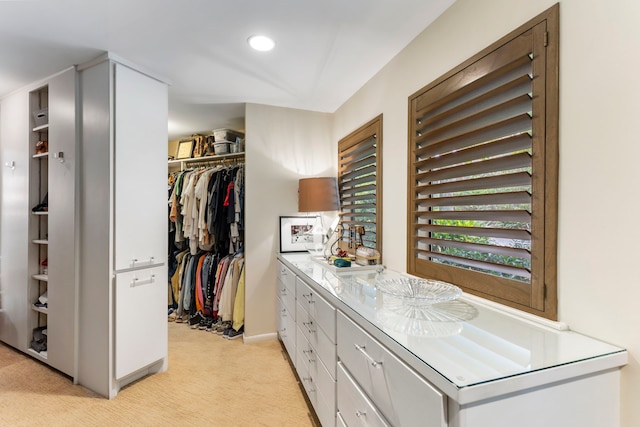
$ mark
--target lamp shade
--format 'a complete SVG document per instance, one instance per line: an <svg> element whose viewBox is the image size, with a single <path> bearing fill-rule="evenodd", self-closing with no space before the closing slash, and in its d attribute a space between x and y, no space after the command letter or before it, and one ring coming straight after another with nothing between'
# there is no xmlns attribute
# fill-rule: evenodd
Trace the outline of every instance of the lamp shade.
<svg viewBox="0 0 640 427"><path fill-rule="evenodd" d="M340 201L336 177L319 177L317 178L305 178L299 180L298 201L298 212L312 212L335 211L340 209Z"/></svg>

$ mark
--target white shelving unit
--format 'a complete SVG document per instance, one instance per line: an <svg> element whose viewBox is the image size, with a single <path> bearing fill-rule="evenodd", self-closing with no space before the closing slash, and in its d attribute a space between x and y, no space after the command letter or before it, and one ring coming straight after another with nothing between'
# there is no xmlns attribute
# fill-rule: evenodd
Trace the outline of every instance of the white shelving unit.
<svg viewBox="0 0 640 427"><path fill-rule="evenodd" d="M48 215L35 215L30 217L29 237L33 245L29 246L29 252L27 269L31 278L29 282L27 294L30 307L28 319L29 330L33 332L29 336L28 346L31 354L38 355L38 360L47 360L48 352L40 352L33 349L33 338L34 332L37 328L46 327L48 332L49 314L47 310L34 310L34 304L43 293L48 293L49 281L48 275L42 271L42 264L47 263L49 246L48 241ZM48 111L46 116L47 123L38 125L35 121L36 112L49 107L49 84L45 85L29 92L30 119L36 126L31 127L31 132L29 140L29 151L32 157L29 174L29 202L32 207L42 203L44 198L48 196L49 174L49 158L48 153L36 153L35 146L40 141L49 141L49 132Z"/></svg>

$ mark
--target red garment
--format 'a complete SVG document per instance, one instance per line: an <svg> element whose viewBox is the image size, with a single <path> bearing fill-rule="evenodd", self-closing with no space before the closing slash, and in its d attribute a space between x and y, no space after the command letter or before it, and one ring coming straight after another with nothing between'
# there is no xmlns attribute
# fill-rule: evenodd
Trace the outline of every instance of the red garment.
<svg viewBox="0 0 640 427"><path fill-rule="evenodd" d="M227 190L226 197L223 204L226 207L230 206L229 205L229 200L231 191L233 191L234 187L234 183L235 182L231 181L228 186Z"/></svg>

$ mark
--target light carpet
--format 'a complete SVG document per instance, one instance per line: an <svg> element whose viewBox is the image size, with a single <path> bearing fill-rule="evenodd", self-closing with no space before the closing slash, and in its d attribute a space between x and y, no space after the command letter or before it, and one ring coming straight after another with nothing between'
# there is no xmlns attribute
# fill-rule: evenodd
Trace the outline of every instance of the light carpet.
<svg viewBox="0 0 640 427"><path fill-rule="evenodd" d="M116 398L110 401L80 386L74 386L69 378L0 342L0 426L175 426L179 425L234 426L313 426L307 405L279 342L273 341L244 345L242 339L228 340L209 332L189 329L185 324L169 323L169 368L167 372L148 376L122 389Z"/></svg>

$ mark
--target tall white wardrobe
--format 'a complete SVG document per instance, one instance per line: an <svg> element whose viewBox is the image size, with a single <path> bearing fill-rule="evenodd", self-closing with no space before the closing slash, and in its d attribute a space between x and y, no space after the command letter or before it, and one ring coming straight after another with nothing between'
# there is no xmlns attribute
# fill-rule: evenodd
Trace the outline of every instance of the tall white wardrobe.
<svg viewBox="0 0 640 427"><path fill-rule="evenodd" d="M122 386L147 374L164 370L167 366L166 184L167 98L167 85L114 55L106 54L88 63L75 66L0 100L0 162L2 166L0 202L0 340L48 364L71 377L73 381L112 399ZM47 349L43 352L32 349L34 329L47 329ZM45 140L49 143L47 153L36 152L36 143ZM47 124L42 124L35 113L48 114ZM48 209L31 209L44 201L46 195ZM35 305L44 294L47 298L47 306Z"/></svg>

